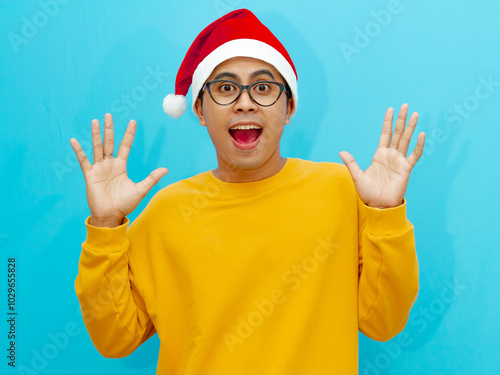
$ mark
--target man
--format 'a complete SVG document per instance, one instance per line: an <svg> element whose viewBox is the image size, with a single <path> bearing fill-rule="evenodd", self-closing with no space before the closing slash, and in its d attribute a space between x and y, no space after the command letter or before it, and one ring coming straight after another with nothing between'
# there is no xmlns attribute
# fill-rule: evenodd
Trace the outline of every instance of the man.
<svg viewBox="0 0 500 375"><path fill-rule="evenodd" d="M177 76L175 96L169 94L164 102L164 111L177 118L186 108L184 97L192 84L194 111L202 126L206 126L217 153L218 168L170 185L156 194L141 215L130 225L126 217L168 170L158 168L137 185L127 178L126 163L137 123L130 121L115 158L113 154L113 126L111 114L105 116L103 143L97 119L92 122L94 162L91 166L76 139L70 140L84 173L91 216L86 221L88 236L82 247L79 272L75 285L88 332L100 354L109 357L127 356L156 332L161 340L157 374L357 374L358 329L375 340L389 340L403 329L418 291L418 266L414 247L413 228L406 218L404 196L411 170L423 152L424 134L420 134L414 152L405 157L418 115L412 115L405 129L408 105L403 105L392 134L393 110L387 110L378 147L370 167L364 173L347 151L340 154L347 168L335 163L318 163L280 156L281 135L297 107L296 70L285 48L251 12L239 9L226 15L203 30L188 51Z"/></svg>

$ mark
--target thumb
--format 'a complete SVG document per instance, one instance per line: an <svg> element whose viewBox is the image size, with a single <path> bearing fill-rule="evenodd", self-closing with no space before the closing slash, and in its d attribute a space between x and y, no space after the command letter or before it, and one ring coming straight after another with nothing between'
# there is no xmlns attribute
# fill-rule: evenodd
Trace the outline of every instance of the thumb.
<svg viewBox="0 0 500 375"><path fill-rule="evenodd" d="M167 168L162 167L155 170L151 172L149 176L147 177L142 181L136 184L142 196L144 197L155 184L159 182L161 178L165 176L168 172Z"/></svg>
<svg viewBox="0 0 500 375"><path fill-rule="evenodd" d="M343 151L339 153L339 155L348 169L353 179L354 183L359 179L363 173L363 172L360 168L356 162L354 158L349 152Z"/></svg>

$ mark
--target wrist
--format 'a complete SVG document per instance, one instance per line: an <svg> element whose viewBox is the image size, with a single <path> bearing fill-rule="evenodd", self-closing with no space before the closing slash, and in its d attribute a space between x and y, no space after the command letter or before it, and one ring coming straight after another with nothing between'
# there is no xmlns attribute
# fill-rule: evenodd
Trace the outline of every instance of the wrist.
<svg viewBox="0 0 500 375"><path fill-rule="evenodd" d="M386 209L398 207L404 204L405 203L404 198L399 204L389 205L380 205L376 204L372 205L372 204L365 203L366 206L373 208L382 209Z"/></svg>
<svg viewBox="0 0 500 375"><path fill-rule="evenodd" d="M376 236L387 236L402 232L409 228L410 224L406 217L406 201L401 205L390 208L380 209L363 204L360 208L361 215L365 221L365 229L367 232Z"/></svg>
<svg viewBox="0 0 500 375"><path fill-rule="evenodd" d="M89 222L89 224L95 227L102 227L115 228L119 226L123 223L123 217L119 218L98 218L91 216Z"/></svg>

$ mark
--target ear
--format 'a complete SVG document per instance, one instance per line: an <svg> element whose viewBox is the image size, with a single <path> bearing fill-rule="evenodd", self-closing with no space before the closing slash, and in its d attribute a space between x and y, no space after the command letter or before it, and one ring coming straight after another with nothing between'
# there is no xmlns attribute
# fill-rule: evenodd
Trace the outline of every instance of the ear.
<svg viewBox="0 0 500 375"><path fill-rule="evenodd" d="M205 119L203 113L203 108L201 99L199 97L196 99L195 106L195 112L199 120L201 126L206 126L206 125Z"/></svg>
<svg viewBox="0 0 500 375"><path fill-rule="evenodd" d="M289 124L290 122L291 113L293 112L294 106L294 102L292 97L290 97L288 103L286 112L285 125Z"/></svg>

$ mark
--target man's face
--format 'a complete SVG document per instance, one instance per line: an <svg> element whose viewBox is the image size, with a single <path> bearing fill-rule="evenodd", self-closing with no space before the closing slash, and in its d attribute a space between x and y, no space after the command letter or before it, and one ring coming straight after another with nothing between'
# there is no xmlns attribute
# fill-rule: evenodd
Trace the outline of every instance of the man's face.
<svg viewBox="0 0 500 375"><path fill-rule="evenodd" d="M262 107L252 101L247 90L243 90L242 94L234 103L224 106L219 105L213 101L206 89L203 94L203 101L197 100L195 107L201 125L206 126L217 153L218 169L214 172L217 177L225 181L234 182L252 181L269 177L278 172L284 164L284 160L280 155L279 144L285 125L289 123L290 115L294 106L292 98L287 104L287 97L284 92L275 104L269 107ZM245 57L236 57L225 61L216 67L207 81L218 79L226 79L245 85L264 80L273 81L284 83L282 76L273 66L261 60ZM254 125L252 129L247 129L249 125Z"/></svg>

